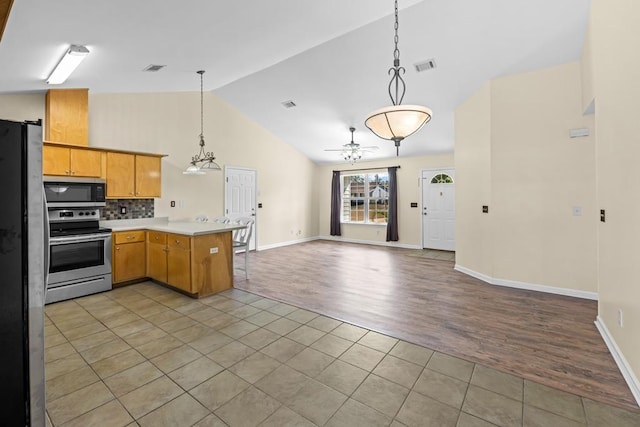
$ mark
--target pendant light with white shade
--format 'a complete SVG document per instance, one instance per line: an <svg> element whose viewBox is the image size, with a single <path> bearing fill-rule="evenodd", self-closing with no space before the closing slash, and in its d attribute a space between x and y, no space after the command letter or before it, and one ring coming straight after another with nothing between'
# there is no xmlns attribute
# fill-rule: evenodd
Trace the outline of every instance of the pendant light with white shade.
<svg viewBox="0 0 640 427"><path fill-rule="evenodd" d="M388 92L392 102L391 106L382 108L371 113L365 121L365 125L375 134L383 139L394 141L396 147L397 155L399 155L399 147L402 140L420 130L432 117L432 112L429 108L418 105L401 105L406 90L406 86L401 74L405 74L405 68L400 66L398 43L398 0L395 0L395 15L394 60L393 67L389 69L389 74L393 74L388 87Z"/></svg>

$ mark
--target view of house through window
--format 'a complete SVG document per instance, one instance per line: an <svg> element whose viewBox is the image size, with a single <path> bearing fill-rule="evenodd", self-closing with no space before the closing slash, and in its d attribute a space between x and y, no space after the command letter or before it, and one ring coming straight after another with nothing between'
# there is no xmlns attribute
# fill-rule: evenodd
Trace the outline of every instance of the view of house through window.
<svg viewBox="0 0 640 427"><path fill-rule="evenodd" d="M388 202L389 182L388 173L384 171L362 174L342 175L342 222L377 223L387 223L388 211L389 206Z"/></svg>

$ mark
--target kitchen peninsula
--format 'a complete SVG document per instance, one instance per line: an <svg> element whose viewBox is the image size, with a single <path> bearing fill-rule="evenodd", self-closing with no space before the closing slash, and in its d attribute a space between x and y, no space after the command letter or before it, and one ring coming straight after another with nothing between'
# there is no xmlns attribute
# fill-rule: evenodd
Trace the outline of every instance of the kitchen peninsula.
<svg viewBox="0 0 640 427"><path fill-rule="evenodd" d="M179 290L195 298L202 297L228 289L233 286L233 260L232 231L245 227L241 225L200 222L170 222L165 219L151 220L104 221L113 231L113 281L115 285L141 280L147 278Z"/></svg>

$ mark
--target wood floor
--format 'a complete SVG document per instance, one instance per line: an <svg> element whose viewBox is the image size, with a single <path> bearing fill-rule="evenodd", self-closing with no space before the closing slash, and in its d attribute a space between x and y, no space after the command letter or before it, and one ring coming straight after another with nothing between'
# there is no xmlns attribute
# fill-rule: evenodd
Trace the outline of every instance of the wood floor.
<svg viewBox="0 0 640 427"><path fill-rule="evenodd" d="M310 310L510 373L562 390L625 408L638 409L634 399L594 324L597 312L597 302L589 300L494 286L453 270L454 262L409 256L412 250L322 241L316 241L269 250L249 253L250 279L245 282L243 274L237 276L234 287L306 308Z"/></svg>

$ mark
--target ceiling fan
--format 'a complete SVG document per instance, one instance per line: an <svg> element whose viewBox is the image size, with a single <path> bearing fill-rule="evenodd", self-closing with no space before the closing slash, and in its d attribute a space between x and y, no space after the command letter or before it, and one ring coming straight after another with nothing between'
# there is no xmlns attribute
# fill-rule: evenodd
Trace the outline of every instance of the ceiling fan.
<svg viewBox="0 0 640 427"><path fill-rule="evenodd" d="M349 129L351 133L351 142L342 146L342 148L338 149L326 149L323 151L332 151L341 152L343 157L345 161L350 161L352 165L358 160L362 158L362 153L367 152L371 152L380 148L377 146L365 146L363 147L353 141L353 134L355 131L355 127L350 127Z"/></svg>

